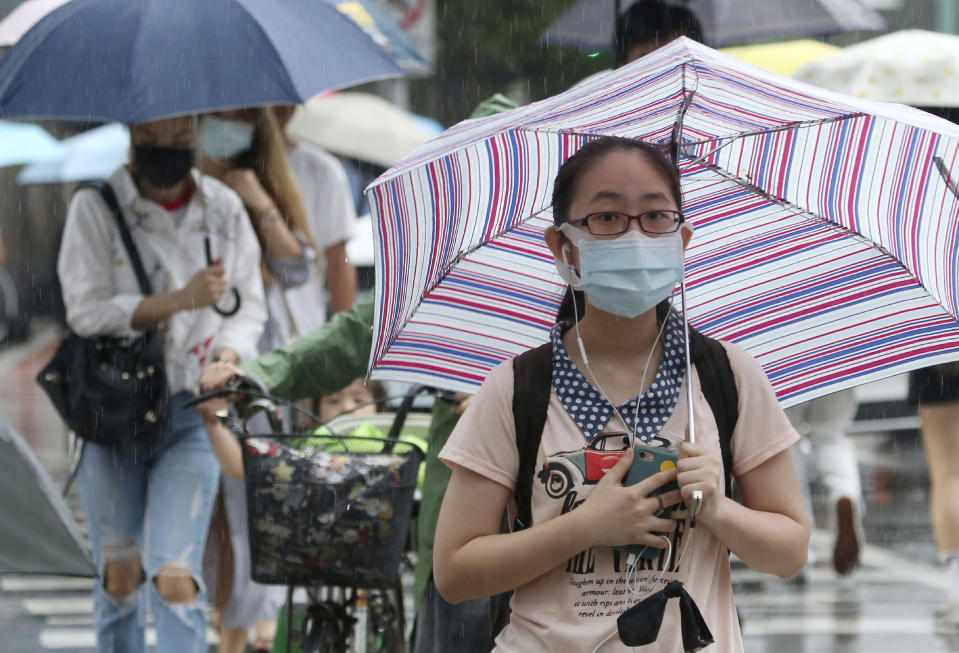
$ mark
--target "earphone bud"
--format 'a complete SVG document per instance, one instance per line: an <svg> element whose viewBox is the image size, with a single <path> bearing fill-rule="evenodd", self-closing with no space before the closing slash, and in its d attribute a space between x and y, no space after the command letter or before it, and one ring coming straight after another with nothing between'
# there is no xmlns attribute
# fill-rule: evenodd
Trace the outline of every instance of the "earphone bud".
<svg viewBox="0 0 959 653"><path fill-rule="evenodd" d="M568 250L570 245L567 241L562 248L562 253L563 261L570 275L570 280L573 285L577 285L581 284L581 280L575 267L569 261L569 255Z"/></svg>

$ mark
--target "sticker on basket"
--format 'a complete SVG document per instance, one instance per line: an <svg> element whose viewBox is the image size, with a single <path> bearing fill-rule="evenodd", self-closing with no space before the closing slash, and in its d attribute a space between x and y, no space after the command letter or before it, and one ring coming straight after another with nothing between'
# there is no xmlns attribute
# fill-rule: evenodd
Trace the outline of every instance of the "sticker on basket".
<svg viewBox="0 0 959 653"><path fill-rule="evenodd" d="M265 533L284 539L289 538L292 533L292 529L281 525L277 523L264 518L256 521L255 526L258 531Z"/></svg>
<svg viewBox="0 0 959 653"><path fill-rule="evenodd" d="M294 468L284 460L282 460L272 469L272 473L276 481L288 482L292 480Z"/></svg>

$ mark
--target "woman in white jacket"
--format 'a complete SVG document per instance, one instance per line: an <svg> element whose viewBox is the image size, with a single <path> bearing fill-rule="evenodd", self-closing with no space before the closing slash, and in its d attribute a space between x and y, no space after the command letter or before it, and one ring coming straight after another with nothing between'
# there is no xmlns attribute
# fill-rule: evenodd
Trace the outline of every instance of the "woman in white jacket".
<svg viewBox="0 0 959 653"><path fill-rule="evenodd" d="M57 266L70 328L80 336L134 336L146 328L159 327L164 337L166 370L171 396L171 426L162 443L134 453L86 442L77 477L77 486L86 516L101 581L94 590L98 651L144 652L145 603L149 595L158 637L158 651L206 652L206 624L201 561L219 470L199 414L182 406L205 365L214 360L236 361L253 356L266 319L258 242L239 197L223 184L192 169L196 135L195 118L182 117L131 126L131 165L117 170L109 179L155 293L143 297L113 217L102 198L95 190L80 190L71 201ZM221 299L225 309L233 308L229 288L237 288L241 300L238 312L228 318L213 309ZM208 265L204 243L208 237L214 262Z"/></svg>

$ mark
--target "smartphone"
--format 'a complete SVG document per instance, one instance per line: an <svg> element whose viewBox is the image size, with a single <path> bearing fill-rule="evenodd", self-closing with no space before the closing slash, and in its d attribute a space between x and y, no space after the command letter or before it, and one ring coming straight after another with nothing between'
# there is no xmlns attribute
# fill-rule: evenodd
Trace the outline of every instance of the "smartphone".
<svg viewBox="0 0 959 653"><path fill-rule="evenodd" d="M633 485L661 471L665 471L676 467L677 451L670 449L636 444L634 448L634 459L630 469L623 481L623 485ZM648 559L654 559L660 555L661 549L637 544L615 547L614 549L628 553L634 553L641 557ZM651 491L650 496L653 496L678 489L678 484L673 481ZM669 508L664 515L668 516Z"/></svg>

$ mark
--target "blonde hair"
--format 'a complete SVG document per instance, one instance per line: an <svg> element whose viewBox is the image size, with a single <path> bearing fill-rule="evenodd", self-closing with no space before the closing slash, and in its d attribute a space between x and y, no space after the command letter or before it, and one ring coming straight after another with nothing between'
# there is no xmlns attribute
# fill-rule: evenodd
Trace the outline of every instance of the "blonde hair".
<svg viewBox="0 0 959 653"><path fill-rule="evenodd" d="M253 142L249 150L237 157L255 172L260 183L273 200L288 227L302 235L310 247L316 248L310 229L301 193L293 172L287 160L286 145L278 122L270 109L266 107L238 109L236 114L254 126ZM264 261L261 265L265 282L271 279ZM265 249L265 244L261 242L261 248Z"/></svg>

